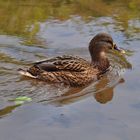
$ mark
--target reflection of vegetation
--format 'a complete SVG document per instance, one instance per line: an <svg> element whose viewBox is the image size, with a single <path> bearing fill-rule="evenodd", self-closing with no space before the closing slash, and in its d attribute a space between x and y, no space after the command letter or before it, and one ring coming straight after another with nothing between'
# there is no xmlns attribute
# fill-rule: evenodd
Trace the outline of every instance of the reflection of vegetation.
<svg viewBox="0 0 140 140"><path fill-rule="evenodd" d="M132 0L134 1L128 0L80 0L55 0L53 1L49 0L43 1L45 0L26 0L22 1L16 0L8 1L10 0L0 0L0 20L1 18L0 27L0 32L1 34L5 34L28 37L30 41L34 40L33 38L39 30L39 22L43 22L47 20L48 19L53 18L61 20L65 20L69 18L71 14L72 15L79 15L85 20L89 19L89 17L109 16L113 17L111 16L113 15L115 19L119 21L118 23L123 27L123 31L130 27L128 21L130 21L134 19L139 19L140 15L140 0ZM133 30L131 26L131 30L138 31L140 30L136 27L133 28Z"/></svg>
<svg viewBox="0 0 140 140"><path fill-rule="evenodd" d="M12 112L15 108L19 106L20 105L14 105L12 106L8 106L0 110L0 118L5 116Z"/></svg>

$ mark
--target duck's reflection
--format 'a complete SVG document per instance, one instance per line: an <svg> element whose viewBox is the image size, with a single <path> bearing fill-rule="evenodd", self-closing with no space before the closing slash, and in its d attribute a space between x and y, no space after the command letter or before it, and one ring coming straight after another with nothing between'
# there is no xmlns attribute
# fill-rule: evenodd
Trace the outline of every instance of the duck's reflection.
<svg viewBox="0 0 140 140"><path fill-rule="evenodd" d="M94 94L94 96L97 102L101 103L102 104L108 103L107 102L112 100L113 96L113 87L106 89L100 92Z"/></svg>
<svg viewBox="0 0 140 140"><path fill-rule="evenodd" d="M109 79L105 78L99 82L96 86L97 91L100 90L101 86L102 88L103 86L105 89L101 91L97 92L94 94L93 93L95 100L96 98L96 101L102 104L104 104L112 100L113 98L114 89L118 84L123 83L125 82L123 78L119 79L117 83L111 87L110 87L105 88L107 85L109 81L107 80Z"/></svg>
<svg viewBox="0 0 140 140"><path fill-rule="evenodd" d="M30 96L34 97L31 95L34 94L35 96L35 100L33 97L33 101L36 100L38 102L50 104L52 104L56 106L61 106L63 105L72 103L77 102L84 99L88 97L94 97L96 101L102 104L104 104L112 100L113 98L114 90L117 85L124 82L124 79L120 78L116 84L112 86L108 86L109 82L110 83L109 79L105 76L99 81L94 84L94 83L86 87L78 88L69 88L63 95L59 96L57 96L57 95L50 98L47 95L45 99L43 95L44 94L39 94L38 92L34 93L30 93ZM12 106L8 106L2 109L0 109L0 118L5 116L10 113L17 107L20 105L10 105ZM32 80L34 81L30 82L33 84L31 85L37 86L40 82L40 84L44 84L41 82ZM56 88L55 91L59 90L58 89L57 85L55 88ZM50 88L54 88L54 84L53 86ZM26 95L29 96L29 94ZM45 84L44 86L46 86Z"/></svg>
<svg viewBox="0 0 140 140"><path fill-rule="evenodd" d="M90 96L93 96L97 102L98 102L102 104L104 104L112 100L113 98L114 90L117 85L121 83L124 83L124 79L122 78L118 79L118 82L115 82L117 83L111 86L108 86L110 81L109 80L107 77L105 77L99 81L95 84L92 84L87 87L79 88L73 88L68 91L63 95L60 97L56 99L54 99L53 103L58 104L56 105L61 105L68 104L74 102L79 101Z"/></svg>

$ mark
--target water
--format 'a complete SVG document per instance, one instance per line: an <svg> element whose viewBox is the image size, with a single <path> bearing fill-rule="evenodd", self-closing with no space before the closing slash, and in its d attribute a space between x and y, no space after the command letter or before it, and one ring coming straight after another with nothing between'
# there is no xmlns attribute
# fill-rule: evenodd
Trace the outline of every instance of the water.
<svg viewBox="0 0 140 140"><path fill-rule="evenodd" d="M94 139L97 140L103 139L122 140L139 140L140 123L139 118L140 101L139 90L140 81L139 76L140 66L139 62L140 50L139 46L140 36L140 0L128 1L120 0L112 1L105 0L97 1L72 0L54 1L33 0L27 1L6 1L0 0L0 82L0 140L47 140L45 139L53 140L65 139L88 140ZM121 56L117 54L109 56L113 68L111 72L106 74L101 80L86 87L80 88L71 88L67 86L59 85L47 85L43 82L37 81L22 77L17 73L17 69L21 67L24 68L28 67L32 62L59 55L68 54L77 55L86 59L90 59L87 46L92 37L99 32L107 32L112 35L115 43L126 50L129 55ZM16 105L14 101L16 97L27 96L33 100L30 102L26 102L21 105Z"/></svg>

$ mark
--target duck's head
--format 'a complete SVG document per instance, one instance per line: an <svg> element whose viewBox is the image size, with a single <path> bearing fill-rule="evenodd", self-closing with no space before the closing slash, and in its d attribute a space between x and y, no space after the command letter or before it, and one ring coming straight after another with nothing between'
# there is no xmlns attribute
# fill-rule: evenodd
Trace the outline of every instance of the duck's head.
<svg viewBox="0 0 140 140"><path fill-rule="evenodd" d="M101 33L97 34L90 42L89 45L89 49L92 60L93 61L98 61L104 59L102 58L106 58L106 53L110 51L111 50L117 51L121 53L123 53L121 49L117 47L118 46L114 43L112 38L109 34L105 33Z"/></svg>

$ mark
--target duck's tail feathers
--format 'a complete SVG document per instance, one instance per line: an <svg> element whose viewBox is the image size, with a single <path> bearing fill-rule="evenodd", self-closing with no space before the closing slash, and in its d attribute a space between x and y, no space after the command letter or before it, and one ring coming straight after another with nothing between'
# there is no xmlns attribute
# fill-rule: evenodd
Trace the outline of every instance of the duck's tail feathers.
<svg viewBox="0 0 140 140"><path fill-rule="evenodd" d="M37 77L32 75L32 74L27 71L20 68L18 70L19 74L21 74L21 75L33 78L37 78Z"/></svg>

